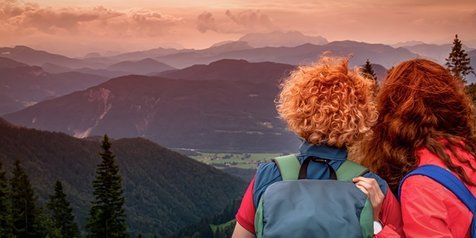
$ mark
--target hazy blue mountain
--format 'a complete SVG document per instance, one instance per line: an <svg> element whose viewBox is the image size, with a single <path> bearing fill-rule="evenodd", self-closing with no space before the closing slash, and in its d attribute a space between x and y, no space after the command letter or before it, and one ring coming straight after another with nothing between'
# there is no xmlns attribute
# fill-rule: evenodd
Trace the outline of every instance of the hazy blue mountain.
<svg viewBox="0 0 476 238"><path fill-rule="evenodd" d="M45 51L37 50L24 46L16 46L12 48L10 47L4 47L0 48L0 56L3 57L8 58L30 65L41 66L46 63L54 64L60 66L72 68L89 67L94 67L97 65L83 61L79 59L70 58L62 55L57 54L53 54Z"/></svg>
<svg viewBox="0 0 476 238"><path fill-rule="evenodd" d="M147 58L153 58L171 54L174 54L182 52L189 52L194 50L192 49L184 49L162 48L153 49L141 51L136 51L117 54L110 56L102 56L98 54L89 54L83 59L89 62L104 65L109 65L117 63L124 61L138 61Z"/></svg>
<svg viewBox="0 0 476 238"><path fill-rule="evenodd" d="M441 45L431 44L427 44L421 43L423 44L418 44L406 46L403 47L417 54L421 57L427 58L435 61L441 64L447 63L446 62L445 58L448 58L452 48L452 44L445 44ZM464 48L467 52L472 50L471 48L464 46Z"/></svg>
<svg viewBox="0 0 476 238"><path fill-rule="evenodd" d="M73 72L78 72L83 73L96 75L104 77L109 79L130 74L130 73L122 71L114 71L103 69L84 68L80 68L78 69L74 69Z"/></svg>
<svg viewBox="0 0 476 238"><path fill-rule="evenodd" d="M51 74L45 71L41 67L35 66L30 66L0 57L0 96L4 99L0 104L0 115L19 110L43 100L67 94L77 90L81 90L98 84L104 82L106 78L94 75L72 72L57 74Z"/></svg>
<svg viewBox="0 0 476 238"><path fill-rule="evenodd" d="M430 59L436 61L441 64L444 64L446 59L451 51L452 45L450 44L439 45L429 44L418 44L416 45L406 46L404 47L412 52L417 54L421 56L422 57Z"/></svg>
<svg viewBox="0 0 476 238"><path fill-rule="evenodd" d="M114 64L106 68L106 70L111 71L124 72L128 74L133 74L146 75L152 73L156 73L174 69L176 69L166 64L157 61L150 58L146 58L138 61L125 61Z"/></svg>
<svg viewBox="0 0 476 238"><path fill-rule="evenodd" d="M218 54L211 52L207 49L201 51L197 51L174 54L158 57L156 59L177 68L183 68L191 66L195 64L207 64L222 59L243 59L252 62L262 62L267 61L295 65L304 64L308 64L317 60L325 52L330 52L335 56L339 56L350 57L350 63L352 66L364 64L367 58L374 63L381 65L388 68L401 61L417 57L417 55L404 48L395 48L381 44L372 44L350 41L337 41L322 45L306 44L294 47L267 47L247 49L230 51Z"/></svg>
<svg viewBox="0 0 476 238"><path fill-rule="evenodd" d="M391 46L396 48L400 47L415 46L413 45L425 44L425 43L421 41L417 41L413 40L414 41L397 42L399 43L393 44Z"/></svg>
<svg viewBox="0 0 476 238"><path fill-rule="evenodd" d="M241 41L248 42L250 46L255 47L293 47L308 43L318 45L323 45L329 43L324 37L318 36L308 36L298 31L289 31L285 32L281 31L272 31L274 32L262 33L250 33L245 35L238 40Z"/></svg>
<svg viewBox="0 0 476 238"><path fill-rule="evenodd" d="M8 58L0 57L0 68L2 69L11 68L24 67L29 66L23 63L18 62Z"/></svg>
<svg viewBox="0 0 476 238"><path fill-rule="evenodd" d="M157 75L169 78L193 80L217 80L240 81L263 82L273 83L280 79L279 75L274 72L288 72L295 68L294 66L270 62L249 63L247 60L236 60L224 59L205 65L195 65L179 70L173 70L167 71L157 74ZM284 73L281 77L286 75Z"/></svg>
<svg viewBox="0 0 476 238"><path fill-rule="evenodd" d="M42 64L41 67L42 69L49 73L62 73L74 71L71 68L63 66L50 63L44 63L46 64Z"/></svg>

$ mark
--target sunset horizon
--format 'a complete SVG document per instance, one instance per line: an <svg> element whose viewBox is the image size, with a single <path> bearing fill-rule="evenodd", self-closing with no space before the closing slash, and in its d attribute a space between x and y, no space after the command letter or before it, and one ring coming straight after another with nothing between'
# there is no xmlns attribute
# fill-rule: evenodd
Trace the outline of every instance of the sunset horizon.
<svg viewBox="0 0 476 238"><path fill-rule="evenodd" d="M27 1L9 0L0 0L0 47L9 47L22 45L72 57L82 57L90 53L109 54L146 50L155 48L204 49L220 42L235 41L250 33L289 32L299 32L307 36L322 37L330 42L346 40L393 45L404 42L422 42L430 44L451 44L455 34L459 35L465 46L476 48L476 2L467 0L449 1L420 1L416 3L409 1L388 1L383 3L373 0L349 1L300 1L296 2L282 1L261 1L257 3L250 1L216 1L210 0L197 3L186 1L156 1L140 0L133 3L117 0L93 1L70 0L66 1L55 0L47 1L31 0Z"/></svg>

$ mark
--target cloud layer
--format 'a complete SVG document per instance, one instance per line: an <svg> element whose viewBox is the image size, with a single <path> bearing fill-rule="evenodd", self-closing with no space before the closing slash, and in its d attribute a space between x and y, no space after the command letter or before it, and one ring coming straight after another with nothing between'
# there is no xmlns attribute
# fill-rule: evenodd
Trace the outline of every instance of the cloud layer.
<svg viewBox="0 0 476 238"><path fill-rule="evenodd" d="M125 12L120 12L101 6L87 9L81 8L64 8L56 9L29 3L22 4L14 0L0 0L0 29L13 29L17 34L26 33L39 32L52 35L57 34L80 34L84 33L101 36L154 36L163 34L166 29L175 25L181 21L180 17L169 16L156 11L140 10Z"/></svg>
<svg viewBox="0 0 476 238"><path fill-rule="evenodd" d="M79 54L89 51L128 50L145 49L164 46L206 47L220 41L239 39L243 34L276 31L299 31L307 35L322 36L330 40L353 40L383 43L394 43L402 41L418 40L430 43L446 43L451 41L456 32L465 41L476 44L476 0L423 0L419 1L409 0L344 0L340 1L326 0L265 0L261 1L247 0L205 0L191 4L184 0L166 0L160 1L138 0L132 3L125 0L104 0L95 2L100 6L90 4L94 1L69 0L72 5L58 5L62 0L0 0L0 47L24 44L49 50L52 49ZM121 8L115 8L112 3L120 3ZM48 7L45 2L54 5Z"/></svg>

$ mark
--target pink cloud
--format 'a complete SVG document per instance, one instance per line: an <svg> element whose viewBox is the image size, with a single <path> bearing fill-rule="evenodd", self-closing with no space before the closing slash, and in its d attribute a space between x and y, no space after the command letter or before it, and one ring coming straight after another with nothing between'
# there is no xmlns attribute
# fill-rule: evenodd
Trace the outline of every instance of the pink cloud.
<svg viewBox="0 0 476 238"><path fill-rule="evenodd" d="M213 16L213 14L209 12L204 12L198 16L197 23L197 28L200 32L204 33L210 30L213 31L217 31L217 27L215 19Z"/></svg>
<svg viewBox="0 0 476 238"><path fill-rule="evenodd" d="M220 33L238 33L261 32L267 32L279 29L275 24L274 24L269 16L257 10L250 10L240 11L235 13L230 10L226 10L224 15L214 15L209 12L204 12L197 17L197 28L200 32L204 33L208 31L212 31Z"/></svg>
<svg viewBox="0 0 476 238"><path fill-rule="evenodd" d="M267 30L271 30L275 28L275 27L271 21L271 20L267 15L262 13L259 11L255 11L251 10L243 11L237 13L233 13L229 10L228 9L225 13L232 21L239 25L246 27L247 29L254 30L260 30L258 31Z"/></svg>
<svg viewBox="0 0 476 238"><path fill-rule="evenodd" d="M58 34L71 33L80 34L84 33L101 36L156 36L164 33L164 29L174 25L182 19L180 18L163 14L150 10L138 10L126 12L115 11L101 6L93 8L62 8L58 9L46 7L42 7L36 4L23 4L13 0L0 0L0 19L3 23L0 24L0 28L4 28L15 29L15 32L26 32L37 31L53 35Z"/></svg>

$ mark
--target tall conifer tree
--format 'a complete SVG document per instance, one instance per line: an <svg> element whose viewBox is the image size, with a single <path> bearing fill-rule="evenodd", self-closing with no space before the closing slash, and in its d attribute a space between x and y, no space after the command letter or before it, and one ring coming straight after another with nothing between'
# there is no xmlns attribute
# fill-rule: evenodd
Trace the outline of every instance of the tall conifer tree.
<svg viewBox="0 0 476 238"><path fill-rule="evenodd" d="M0 162L0 238L13 238L12 219L12 213L10 199L10 193L8 183L6 176L5 171L3 171L2 165Z"/></svg>
<svg viewBox="0 0 476 238"><path fill-rule="evenodd" d="M361 71L364 77L370 78L374 80L377 80L377 77L369 60L368 58L366 61L366 62Z"/></svg>
<svg viewBox="0 0 476 238"><path fill-rule="evenodd" d="M466 83L466 76L471 73L476 74L470 64L470 59L467 54L463 48L462 42L458 38L457 33L453 42L453 46L448 58L446 58L446 65L453 75L454 76L462 80Z"/></svg>
<svg viewBox="0 0 476 238"><path fill-rule="evenodd" d="M375 72L369 60L370 59L367 59L365 64L361 70L361 75L366 78L368 78L374 81L374 85L372 89L374 96L376 96L379 90L379 86L377 81L377 77Z"/></svg>
<svg viewBox="0 0 476 238"><path fill-rule="evenodd" d="M47 207L49 209L51 217L53 227L60 231L61 237L68 238L76 238L80 237L79 230L77 225L74 221L74 217L72 213L72 209L69 202L67 201L65 193L64 194L62 183L58 180L55 185L54 192L50 197Z"/></svg>
<svg viewBox="0 0 476 238"><path fill-rule="evenodd" d="M124 207L124 200L122 184L122 179L118 172L119 170L115 160L115 155L110 151L111 145L109 138L105 135L101 144L102 151L100 154L102 161L98 166L96 170L96 177L93 182L94 194L95 198L91 206L87 227L89 231L88 237L95 238L120 238L127 237L126 218Z"/></svg>
<svg viewBox="0 0 476 238"><path fill-rule="evenodd" d="M27 175L21 166L19 161L17 159L14 164L13 172L13 176L10 182L11 192L13 227L13 232L15 237L19 238L42 237L43 233L43 230L38 220L40 213L36 205L37 199L32 188L31 184Z"/></svg>

